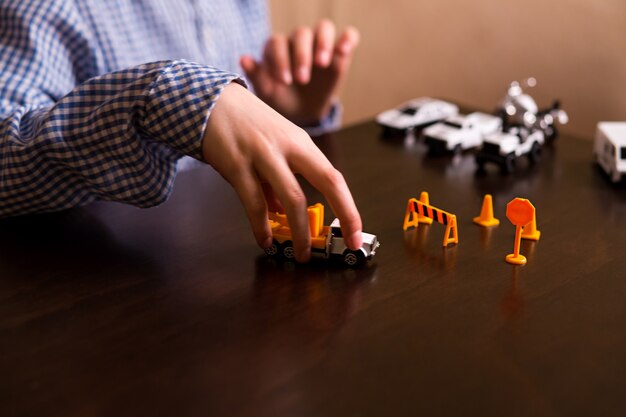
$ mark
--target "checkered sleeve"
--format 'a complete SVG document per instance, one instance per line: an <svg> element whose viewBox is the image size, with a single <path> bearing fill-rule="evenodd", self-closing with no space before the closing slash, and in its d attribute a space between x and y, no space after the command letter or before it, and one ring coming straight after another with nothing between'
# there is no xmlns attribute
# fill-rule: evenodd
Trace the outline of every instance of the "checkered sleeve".
<svg viewBox="0 0 626 417"><path fill-rule="evenodd" d="M22 214L60 210L100 199L118 201L142 207L154 206L166 200L171 190L176 172L176 160L185 154L201 159L201 140L211 110L224 86L237 78L236 74L181 60L154 62L110 73L87 80L55 103L46 103L39 91L26 91L35 98L28 104L3 101L0 125L0 217Z"/></svg>

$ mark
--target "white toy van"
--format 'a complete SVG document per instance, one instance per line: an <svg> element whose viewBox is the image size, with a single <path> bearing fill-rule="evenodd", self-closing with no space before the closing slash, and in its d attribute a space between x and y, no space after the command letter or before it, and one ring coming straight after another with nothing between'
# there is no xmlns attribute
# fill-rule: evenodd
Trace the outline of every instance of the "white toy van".
<svg viewBox="0 0 626 417"><path fill-rule="evenodd" d="M611 181L615 183L621 181L623 173L626 173L626 122L600 122L597 126L593 152L595 161L607 174Z"/></svg>

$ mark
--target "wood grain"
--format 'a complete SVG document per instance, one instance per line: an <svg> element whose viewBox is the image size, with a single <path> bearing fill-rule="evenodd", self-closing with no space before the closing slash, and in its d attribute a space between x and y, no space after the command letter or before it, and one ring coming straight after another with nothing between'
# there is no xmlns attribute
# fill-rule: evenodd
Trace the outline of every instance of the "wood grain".
<svg viewBox="0 0 626 417"><path fill-rule="evenodd" d="M612 187L591 163L590 143L562 136L537 167L523 166L508 178L493 172L477 176L471 153L456 159L428 157L421 143L413 139L381 140L376 124L366 123L317 140L320 147L345 174L360 209L366 230L378 235L382 245L376 258L364 269L348 270L317 259L308 265L285 264L264 257L254 243L243 209L229 186L209 167L179 174L172 198L159 208L145 210L103 202L61 213L0 221L0 416L208 416L355 416L476 415L487 416L622 415L626 405L626 282L623 263L626 250L626 199L623 187ZM434 224L403 233L402 223L406 201L428 190L432 204L458 216L460 244L442 249L443 226ZM528 198L536 207L541 240L521 244L529 264L516 268L503 261L513 249L514 228L504 216L505 204L515 197ZM470 220L479 213L484 192L492 194L500 226L486 231ZM311 203L323 199L305 184Z"/></svg>

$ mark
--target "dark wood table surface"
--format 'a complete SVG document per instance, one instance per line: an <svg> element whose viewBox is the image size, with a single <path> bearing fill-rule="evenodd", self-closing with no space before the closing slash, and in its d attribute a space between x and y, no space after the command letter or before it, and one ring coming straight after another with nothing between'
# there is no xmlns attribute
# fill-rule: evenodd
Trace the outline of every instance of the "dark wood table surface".
<svg viewBox="0 0 626 417"><path fill-rule="evenodd" d="M158 208L145 210L112 203L99 203L65 212L0 221L0 416L466 416L626 416L626 194L623 186L613 187L591 163L591 142L562 136L535 168L523 163L513 175L477 174L473 156L431 158L415 138L381 139L378 127L370 121L316 141L346 177L362 215L366 231L377 234L382 244L375 259L363 269L345 269L318 259L305 266L283 263L265 257L255 244L242 208L232 189L208 166L179 174L171 200ZM403 233L402 224L407 199L428 190L431 204L458 215L459 245L442 249L443 226L434 224ZM536 206L540 241L522 241L522 253L528 257L528 264L518 268L503 261L512 252L515 227L504 217L505 204L515 197L526 197ZM500 226L489 231L473 224L485 193L492 193ZM324 201L316 191L306 186L309 202Z"/></svg>

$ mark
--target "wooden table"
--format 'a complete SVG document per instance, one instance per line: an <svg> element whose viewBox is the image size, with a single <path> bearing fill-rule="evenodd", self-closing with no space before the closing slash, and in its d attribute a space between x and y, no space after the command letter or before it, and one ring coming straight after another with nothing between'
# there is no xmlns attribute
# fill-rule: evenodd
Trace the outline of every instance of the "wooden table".
<svg viewBox="0 0 626 417"><path fill-rule="evenodd" d="M318 259L305 266L281 263L265 257L256 247L243 210L231 188L209 167L179 174L171 200L157 209L142 210L112 203L100 203L62 213L5 220L0 223L0 416L466 416L623 416L626 412L626 200L624 187L613 187L591 163L591 142L561 136L536 167L522 164L513 175L476 174L473 155L434 158L427 156L423 144L413 138L383 140L375 123L365 123L317 140L320 147L346 176L361 212L366 231L377 234L382 244L373 262L361 270L344 269ZM403 233L402 223L407 200L427 190L433 205L457 215L460 244L442 249L443 228L439 223ZM515 227L504 217L505 204L515 197L526 197L536 206L541 241L521 243L528 264L519 268L505 263L505 256L512 252ZM473 225L485 193L492 193L500 226L489 230ZM317 192L307 187L310 202L323 201Z"/></svg>

